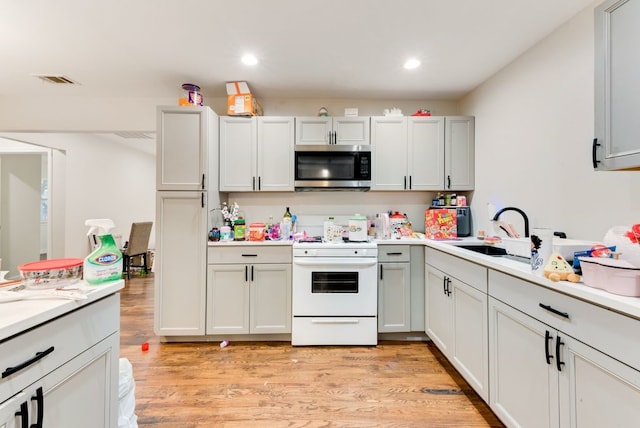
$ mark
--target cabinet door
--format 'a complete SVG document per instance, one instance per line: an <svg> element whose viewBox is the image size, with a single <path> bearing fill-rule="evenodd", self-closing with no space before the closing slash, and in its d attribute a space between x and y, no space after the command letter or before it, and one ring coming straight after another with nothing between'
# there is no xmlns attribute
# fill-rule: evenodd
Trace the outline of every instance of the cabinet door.
<svg viewBox="0 0 640 428"><path fill-rule="evenodd" d="M408 117L408 173L412 190L442 190L444 186L444 175L445 155L444 151L445 131L445 117Z"/></svg>
<svg viewBox="0 0 640 428"><path fill-rule="evenodd" d="M50 427L99 427L108 428L116 426L118 420L119 334L115 333L106 339L55 370L31 387L32 395L30 414L32 423L42 410L37 400L38 388L42 388L42 403L44 407L43 420L43 426Z"/></svg>
<svg viewBox="0 0 640 428"><path fill-rule="evenodd" d="M451 343L452 331L450 319L451 319L451 305L449 297L446 291L447 286L445 274L429 265L426 265L425 275L426 279L425 292L425 315L426 333L438 348L446 355L450 355L449 348Z"/></svg>
<svg viewBox="0 0 640 428"><path fill-rule="evenodd" d="M258 117L257 171L258 181L256 190L263 191L294 191L294 119L290 117Z"/></svg>
<svg viewBox="0 0 640 428"><path fill-rule="evenodd" d="M640 73L640 58L637 47L640 40L640 28L637 24L640 20L640 3L632 1L608 0L597 7L595 13L595 135L596 139L593 143L593 168L600 170L615 170L640 167L640 143L637 138L640 133L640 123L637 119L637 113L640 108L640 92L637 85L637 78Z"/></svg>
<svg viewBox="0 0 640 428"><path fill-rule="evenodd" d="M474 163L475 161L474 149L475 134L473 117L460 117L454 116L445 118L445 190L473 190L475 173Z"/></svg>
<svg viewBox="0 0 640 428"><path fill-rule="evenodd" d="M256 118L231 117L223 116L220 120L220 157L219 161L220 177L219 190L237 192L257 190L257 125Z"/></svg>
<svg viewBox="0 0 640 428"><path fill-rule="evenodd" d="M542 323L493 298L489 298L489 314L490 396L490 407L507 426L538 427L559 427L558 382L558 374L553 357L547 362L545 351L545 343L549 348L549 354L555 355L553 344L555 340L555 332Z"/></svg>
<svg viewBox="0 0 640 428"><path fill-rule="evenodd" d="M296 131L295 136L296 144L305 144L309 145L322 144L329 144L332 131L332 117L296 117L295 120Z"/></svg>
<svg viewBox="0 0 640 428"><path fill-rule="evenodd" d="M157 190L203 190L206 186L207 163L209 138L208 121L213 112L207 107L195 107L191 108L175 107L159 107L157 113L157 151L156 184Z"/></svg>
<svg viewBox="0 0 640 428"><path fill-rule="evenodd" d="M372 167L373 176L372 179L372 190L404 190L408 189L407 163L407 117L373 117L371 121Z"/></svg>
<svg viewBox="0 0 640 428"><path fill-rule="evenodd" d="M411 298L410 263L380 263L378 267L379 271L378 280L378 332L407 332L411 331Z"/></svg>
<svg viewBox="0 0 640 428"><path fill-rule="evenodd" d="M29 409L30 397L25 391L19 393L0 404L0 428L19 428L24 427L23 420L28 424L30 413L29 415L30 407Z"/></svg>
<svg viewBox="0 0 640 428"><path fill-rule="evenodd" d="M208 268L207 299L207 321L206 334L249 334L250 276L250 265L238 264L209 264Z"/></svg>
<svg viewBox="0 0 640 428"><path fill-rule="evenodd" d="M591 427L621 427L630 426L632 420L637 422L640 408L640 372L572 338L560 333L563 352L563 360L564 364L560 378L560 392L561 426L574 428Z"/></svg>
<svg viewBox="0 0 640 428"><path fill-rule="evenodd" d="M155 300L155 333L160 336L177 335L203 335L205 331L207 224L206 198L204 192L157 192L156 202L156 225Z"/></svg>
<svg viewBox="0 0 640 428"><path fill-rule="evenodd" d="M452 291L452 319L453 337L451 361L456 368L482 398L488 402L489 398L488 326L487 294L480 291L452 277L451 287Z"/></svg>
<svg viewBox="0 0 640 428"><path fill-rule="evenodd" d="M250 266L251 271L250 314L251 333L291 333L292 312L291 307L292 285L291 264L256 264Z"/></svg>
<svg viewBox="0 0 640 428"><path fill-rule="evenodd" d="M370 145L370 117L333 117L333 130L335 133L335 144L354 145Z"/></svg>

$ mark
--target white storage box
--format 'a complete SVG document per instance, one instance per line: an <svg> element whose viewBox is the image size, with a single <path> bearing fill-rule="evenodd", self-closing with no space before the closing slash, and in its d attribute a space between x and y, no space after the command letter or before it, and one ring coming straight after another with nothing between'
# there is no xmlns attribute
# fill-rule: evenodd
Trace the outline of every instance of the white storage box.
<svg viewBox="0 0 640 428"><path fill-rule="evenodd" d="M586 241L570 239L564 239L557 237L553 237L553 251L560 254L565 260L570 262L573 261L575 252L579 252L589 250L595 245L599 243L591 241Z"/></svg>
<svg viewBox="0 0 640 428"><path fill-rule="evenodd" d="M611 293L625 296L640 297L640 268L625 260L618 260L610 258L584 257L579 257L584 284L591 287L602 289Z"/></svg>
<svg viewBox="0 0 640 428"><path fill-rule="evenodd" d="M531 258L531 242L530 238L501 238L502 245L507 253L508 254L527 258Z"/></svg>

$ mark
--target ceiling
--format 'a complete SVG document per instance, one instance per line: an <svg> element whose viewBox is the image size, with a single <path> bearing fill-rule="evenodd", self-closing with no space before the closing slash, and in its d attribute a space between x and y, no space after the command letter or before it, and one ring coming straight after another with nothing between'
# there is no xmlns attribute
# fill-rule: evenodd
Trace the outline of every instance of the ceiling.
<svg viewBox="0 0 640 428"><path fill-rule="evenodd" d="M335 98L414 100L422 99L457 100L590 4L593 0L311 0L232 1L208 0L118 0L98 1L76 0L0 0L0 57L2 61L0 96L177 97L182 83L189 82L200 85L204 96L225 96L225 81L246 80L258 98ZM57 85L41 81L33 74L63 74L80 85ZM259 64L250 68L240 62L241 55L250 51L259 58ZM423 65L416 70L404 70L402 65L410 56L419 59Z"/></svg>

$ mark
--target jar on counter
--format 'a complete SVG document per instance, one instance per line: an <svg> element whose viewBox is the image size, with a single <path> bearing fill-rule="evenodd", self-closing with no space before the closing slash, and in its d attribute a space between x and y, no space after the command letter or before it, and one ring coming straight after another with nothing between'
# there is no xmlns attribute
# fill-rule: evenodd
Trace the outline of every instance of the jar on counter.
<svg viewBox="0 0 640 428"><path fill-rule="evenodd" d="M234 230L233 228L234 236L234 240L239 241L245 241L246 226L244 218L240 217L238 219L234 221Z"/></svg>
<svg viewBox="0 0 640 428"><path fill-rule="evenodd" d="M265 224L263 223L251 223L249 226L249 241L264 241L265 239Z"/></svg>
<svg viewBox="0 0 640 428"><path fill-rule="evenodd" d="M220 240L225 241L229 241L233 239L233 236L232 231L230 226L222 226L220 229Z"/></svg>

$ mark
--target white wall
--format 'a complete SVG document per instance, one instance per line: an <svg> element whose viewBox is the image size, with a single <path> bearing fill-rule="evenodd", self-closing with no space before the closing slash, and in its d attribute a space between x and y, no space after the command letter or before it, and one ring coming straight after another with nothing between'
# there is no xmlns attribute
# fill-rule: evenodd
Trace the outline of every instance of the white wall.
<svg viewBox="0 0 640 428"><path fill-rule="evenodd" d="M476 116L476 189L471 210L477 228L489 229L486 203L494 203L498 208L511 205L521 208L528 214L532 225L565 231L570 237L601 240L610 226L629 225L640 220L640 172L596 172L592 170L591 151L594 128L594 53L593 10L591 6L480 86L461 102L462 113ZM521 220L510 216L515 226L522 230Z"/></svg>
<svg viewBox="0 0 640 428"><path fill-rule="evenodd" d="M83 225L87 218L111 218L117 224L113 234L122 234L124 241L128 238L131 223L135 221L155 221L155 142L152 138L136 145L120 143L118 139L103 135L76 133L20 134L14 136L18 138L66 151L66 170L64 194L64 226L66 234L64 257L85 257L88 252L87 228ZM154 246L154 235L152 231L150 247Z"/></svg>

